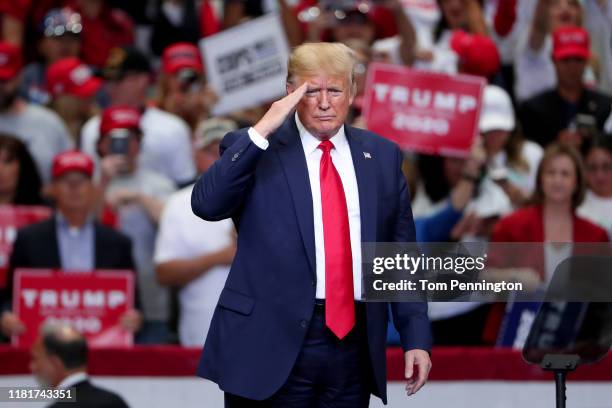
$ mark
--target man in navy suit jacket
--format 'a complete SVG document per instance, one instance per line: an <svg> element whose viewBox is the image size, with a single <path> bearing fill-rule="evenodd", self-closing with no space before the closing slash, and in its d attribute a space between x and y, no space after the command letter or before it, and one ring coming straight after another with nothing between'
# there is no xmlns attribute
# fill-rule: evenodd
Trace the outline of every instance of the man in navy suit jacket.
<svg viewBox="0 0 612 408"><path fill-rule="evenodd" d="M388 304L361 302L361 242L410 242L416 239L407 186L401 170L403 156L398 146L370 132L344 125L355 91L353 76L354 61L350 50L340 43L303 44L292 52L288 65L287 96L276 102L254 127L226 134L221 146L222 157L197 181L192 194L192 208L195 214L206 220L233 219L238 231L237 253L215 311L197 374L216 382L225 393L226 406L307 407L367 407L371 393L386 401L386 339ZM405 353L408 396L425 384L431 365L430 359L431 337L426 303L391 303L391 310ZM337 287L327 274L347 272L351 294L349 309L338 308ZM332 320L346 323L347 309L351 317L347 334L332 330ZM329 218L329 190L344 191ZM337 267L328 255L332 250L341 257L348 254L347 266ZM346 227L345 236L332 229L338 225ZM336 176L336 183L329 184L329 168ZM330 151L322 147L328 139L333 144Z"/></svg>

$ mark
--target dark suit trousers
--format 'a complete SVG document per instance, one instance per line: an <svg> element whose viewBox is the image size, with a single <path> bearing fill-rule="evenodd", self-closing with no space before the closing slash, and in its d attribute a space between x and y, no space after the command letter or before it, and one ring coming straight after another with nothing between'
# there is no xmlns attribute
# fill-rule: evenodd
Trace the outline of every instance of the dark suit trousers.
<svg viewBox="0 0 612 408"><path fill-rule="evenodd" d="M285 384L271 397L263 401L255 401L225 393L225 408L336 408L368 408L369 399L373 386L372 372L367 345L366 320L364 304L356 304L357 324L344 339L340 340L325 326L325 306L317 304L304 342L295 364Z"/></svg>

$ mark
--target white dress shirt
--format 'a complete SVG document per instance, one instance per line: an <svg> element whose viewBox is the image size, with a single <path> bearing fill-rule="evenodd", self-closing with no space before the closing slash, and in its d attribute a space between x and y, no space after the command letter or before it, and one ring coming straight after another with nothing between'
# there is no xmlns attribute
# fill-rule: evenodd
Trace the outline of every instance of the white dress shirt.
<svg viewBox="0 0 612 408"><path fill-rule="evenodd" d="M70 375L62 380L55 389L68 389L72 387L81 382L89 379L88 374L83 371L81 372L77 372Z"/></svg>
<svg viewBox="0 0 612 408"><path fill-rule="evenodd" d="M330 140L334 145L331 154L332 161L340 176L346 198L349 222L353 270L354 296L356 300L362 300L361 244L360 206L359 201L358 186L350 149L343 127ZM304 127L296 112L295 119L307 163L313 206L317 282L316 287L316 298L325 299L325 255L320 180L320 163L323 152L318 147L321 141L314 136ZM250 128L248 132L252 142L262 149L267 149L269 142L259 134L254 128Z"/></svg>

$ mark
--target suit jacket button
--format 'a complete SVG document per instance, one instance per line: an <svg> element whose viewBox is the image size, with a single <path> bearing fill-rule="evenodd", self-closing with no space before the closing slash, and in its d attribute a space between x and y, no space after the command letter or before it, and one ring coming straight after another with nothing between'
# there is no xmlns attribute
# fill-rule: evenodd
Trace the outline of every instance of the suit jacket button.
<svg viewBox="0 0 612 408"><path fill-rule="evenodd" d="M300 325L302 328L306 328L307 326L307 321L303 319L302 321L301 319Z"/></svg>

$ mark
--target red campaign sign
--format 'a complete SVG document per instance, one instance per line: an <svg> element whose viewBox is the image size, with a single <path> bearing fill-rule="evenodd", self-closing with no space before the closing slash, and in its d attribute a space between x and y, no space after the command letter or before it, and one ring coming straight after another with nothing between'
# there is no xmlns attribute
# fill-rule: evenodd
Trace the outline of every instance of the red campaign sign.
<svg viewBox="0 0 612 408"><path fill-rule="evenodd" d="M402 149L421 153L464 157L468 155L474 138L477 133L482 91L486 83L483 78L465 75L450 75L410 69L393 65L377 63L370 65L365 91L363 112L368 129L397 143Z"/></svg>
<svg viewBox="0 0 612 408"><path fill-rule="evenodd" d="M70 324L86 336L89 347L128 346L133 345L133 335L119 326L120 317L126 312L134 308L134 289L133 274L129 271L66 272L47 270L17 269L15 273L15 280L13 296L13 310L26 326L26 332L19 336L12 336L12 344L16 346L32 346L37 336L40 325L49 320Z"/></svg>
<svg viewBox="0 0 612 408"><path fill-rule="evenodd" d="M50 208L42 206L20 206L2 205L0 208L0 288L6 287L6 276L9 260L13 245L18 229L26 226L46 219L50 217L52 213Z"/></svg>

